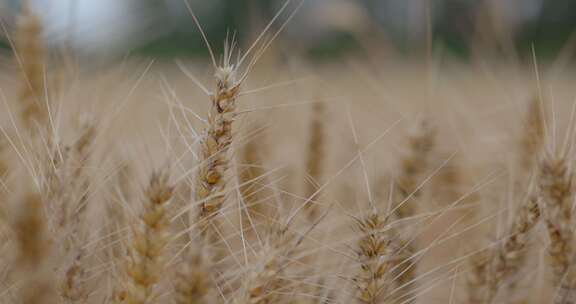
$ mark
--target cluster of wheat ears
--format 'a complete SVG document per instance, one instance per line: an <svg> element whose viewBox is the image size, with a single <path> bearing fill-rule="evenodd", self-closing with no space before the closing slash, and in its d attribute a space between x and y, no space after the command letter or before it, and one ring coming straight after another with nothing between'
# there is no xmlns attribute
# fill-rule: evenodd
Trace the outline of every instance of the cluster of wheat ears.
<svg viewBox="0 0 576 304"><path fill-rule="evenodd" d="M261 91L244 89L247 77L272 40L246 52L255 54L244 70L240 70L248 55L236 61L233 42L226 47L220 65L213 54L213 90L206 89L186 68L182 68L205 95L187 97L195 104L207 105L208 115L200 115L178 97L171 80L161 74L162 104L169 111L138 111L136 104L122 120L118 116L129 100L143 99L132 94L142 89L131 87L129 97L98 114L85 106L107 86L95 79L83 88L61 80L47 62L48 57L41 38L42 26L35 14L25 7L11 36L17 70L13 74L15 93L4 95L0 144L0 239L0 303L408 303L576 303L575 240L574 226L573 141L575 126L571 118L562 138L556 130L559 123L547 105L537 78L534 95L526 99L519 130L505 145L511 156L484 180L473 181L473 171L482 176L492 164L481 164L497 153L487 148L480 153L489 155L477 161L451 153L440 122L428 111L418 117L410 133L399 137L399 152L387 157L369 154L397 124L389 125L366 145L361 144L352 109L338 102L336 108L343 109L350 142L338 142L344 134L331 124L329 117L335 115L321 89L314 90L315 100L296 105L310 109L309 121L304 120L308 141L290 137L303 116L290 118L285 135L274 133L274 127L255 122L239 127L247 114L269 110L290 111L286 105L273 106L274 93L265 98L267 106L240 110L239 101ZM78 109L59 101L67 87L83 100ZM120 128L130 124L141 113L143 121L128 138L118 135ZM488 147L492 138L474 133L463 136L465 142L478 140ZM162 134L141 148L139 136L147 137L152 127ZM338 150L348 150L347 161L335 161ZM381 129L368 119L361 128ZM481 96L489 109L498 103ZM389 161L391 169L370 165ZM282 142L304 142L295 149ZM299 175L296 163L300 163L305 173ZM266 130L272 139L261 136Z"/></svg>

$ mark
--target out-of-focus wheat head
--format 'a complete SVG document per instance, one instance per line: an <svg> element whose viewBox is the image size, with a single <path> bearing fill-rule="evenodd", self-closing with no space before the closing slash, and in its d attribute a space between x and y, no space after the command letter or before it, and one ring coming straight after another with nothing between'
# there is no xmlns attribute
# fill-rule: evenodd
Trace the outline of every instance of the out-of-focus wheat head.
<svg viewBox="0 0 576 304"><path fill-rule="evenodd" d="M573 172L566 156L554 154L550 152L542 160L539 167L539 182L540 196L546 228L549 240L547 249L548 259L548 265L552 272L554 285L558 291L553 303L573 303L576 299L576 274L573 269L574 255L574 222L572 213L573 197Z"/></svg>
<svg viewBox="0 0 576 304"><path fill-rule="evenodd" d="M119 303L142 304L146 303L153 298L154 287L164 275L166 259L164 253L166 245L169 240L169 232L168 205L172 197L173 187L169 182L169 171L157 171L151 174L149 183L144 193L145 199L142 213L134 227L132 238L126 262L126 273L128 277L127 282L117 282L121 285L126 284L126 289L117 293L116 299Z"/></svg>
<svg viewBox="0 0 576 304"><path fill-rule="evenodd" d="M33 11L27 1L23 1L21 12L19 16L14 37L17 64L20 70L20 91L19 95L20 109L20 116L24 125L29 129L45 123L48 118L48 111L46 93L45 63L46 51L43 43L42 30L42 24L39 18Z"/></svg>
<svg viewBox="0 0 576 304"><path fill-rule="evenodd" d="M244 304L265 304L276 303L283 300L282 295L288 293L286 286L289 282L285 282L282 277L283 273L293 257L291 257L295 250L300 240L295 239L286 225L276 222L271 225L263 245L256 254L256 259L254 264L249 267L246 279L242 284L242 290L237 302Z"/></svg>
<svg viewBox="0 0 576 304"><path fill-rule="evenodd" d="M49 237L44 214L42 208L42 201L39 195L35 193L26 193L17 203L14 207L15 211L14 220L12 227L15 233L16 240L18 247L18 257L16 269L16 278L20 283L19 294L21 303L27 304L54 303L58 303L57 300L53 273L49 263L51 248Z"/></svg>
<svg viewBox="0 0 576 304"><path fill-rule="evenodd" d="M174 283L174 301L178 304L194 304L213 303L214 299L211 293L215 288L211 277L212 273L211 259L207 258L204 246L200 245L202 241L192 243L183 258L183 264L177 271Z"/></svg>
<svg viewBox="0 0 576 304"><path fill-rule="evenodd" d="M572 98L574 77L569 73L547 78L538 97L528 101L522 125L510 117L518 113L507 98L528 90L523 82L529 80L522 66L482 66L496 72L488 82L473 63L438 65L437 82L430 83L428 66L380 57L387 66L382 74L374 60L368 68L351 69L338 60L325 65L308 62L302 67L295 65L291 47L284 50L290 60L274 62L259 60L271 41L263 34L237 62L233 44L226 44L220 65L213 58L212 93L201 84L205 79L192 79L200 89L195 90L170 62L155 61L140 74L132 74L130 59L119 70L104 71L94 65L78 69L77 79L63 84L61 97L49 96L52 73L46 69L47 51L43 44L43 25L25 1L13 35L18 77L0 72L1 98L6 90L6 110L19 108L16 116L0 110L0 200L7 203L0 205L0 303L58 303L297 304L357 303L374 304L466 303L541 303L530 290L540 291L547 302L574 303L576 298L576 275L574 271L573 158L571 153L542 153L545 144L554 143L553 135L564 132L567 98ZM354 129L355 145L351 145L340 103L351 101L348 114L361 117ZM426 114L407 135L397 130L403 120L425 110ZM150 165L168 154L169 165L148 175ZM157 74L162 74L162 89L169 89L166 102L158 102ZM297 102L295 92L315 97L322 85L322 96L311 101ZM293 86L299 75L312 72L321 77L303 77L306 86ZM554 111L546 111L548 88L554 96ZM546 232L545 248L540 248L536 232ZM538 264L540 249L545 249L545 265ZM142 192L134 187L145 178L148 182ZM358 184L374 185L374 194ZM239 98L249 101L250 107L243 108ZM98 119L82 120L88 112ZM18 79L13 88L4 81ZM237 121L241 114L248 130ZM369 142L360 152L358 142ZM485 242L480 235L496 236ZM266 141L258 134L265 129ZM290 74L288 81L278 79Z"/></svg>

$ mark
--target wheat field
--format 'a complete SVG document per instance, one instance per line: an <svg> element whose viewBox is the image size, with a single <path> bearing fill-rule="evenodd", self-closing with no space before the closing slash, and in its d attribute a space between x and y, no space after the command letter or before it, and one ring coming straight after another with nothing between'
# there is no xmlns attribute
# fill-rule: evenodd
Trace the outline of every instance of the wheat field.
<svg viewBox="0 0 576 304"><path fill-rule="evenodd" d="M562 56L550 61L538 61L536 55L520 62L484 57L469 62L434 54L418 61L392 56L378 56L379 50L322 65L296 56L284 59L272 31L254 41L254 48L241 53L229 39L223 52L203 60L155 60L133 56L103 68L88 68L71 54L53 56L41 39L42 26L34 12L25 8L9 36L14 52L0 59L0 239L0 303L388 303L576 303L574 204L575 76Z"/></svg>

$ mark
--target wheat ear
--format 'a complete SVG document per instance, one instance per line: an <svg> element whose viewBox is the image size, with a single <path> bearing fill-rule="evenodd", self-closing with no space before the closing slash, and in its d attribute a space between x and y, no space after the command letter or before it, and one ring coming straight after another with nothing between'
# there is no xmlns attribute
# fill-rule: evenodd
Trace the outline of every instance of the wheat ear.
<svg viewBox="0 0 576 304"><path fill-rule="evenodd" d="M21 73L21 86L19 96L19 100L21 108L20 116L22 121L27 128L33 130L36 125L41 125L47 120L48 114L45 92L45 51L42 39L42 34L43 28L40 20L30 7L28 1L23 1L21 13L18 17L15 35L15 47L16 55Z"/></svg>
<svg viewBox="0 0 576 304"><path fill-rule="evenodd" d="M65 210L69 228L66 229L67 240L65 240L64 248L65 256L72 252L72 261L64 270L63 280L60 283L60 292L63 298L70 303L85 303L90 295L90 291L86 283L88 275L85 264L86 260L86 249L84 248L87 237L88 229L83 225L86 218L86 214L90 184L90 178L85 171L89 164L89 160L95 135L95 127L91 124L84 125L80 136L72 146L72 153L69 163L71 172L68 181L68 192L74 191L73 201L67 200L60 203L70 205L72 210Z"/></svg>
<svg viewBox="0 0 576 304"><path fill-rule="evenodd" d="M529 237L531 232L538 222L540 218L540 209L536 197L530 196L517 212L512 226L508 230L508 235L502 243L488 252L484 264L479 260L476 265L478 276L484 276L482 283L475 286L471 285L477 291L471 291L471 294L478 293L476 303L492 303L498 292L503 286L508 287L508 298L514 290L514 281L526 263L528 251ZM481 266L483 270L478 270Z"/></svg>
<svg viewBox="0 0 576 304"><path fill-rule="evenodd" d="M360 265L360 269L353 280L359 293L356 298L359 303L372 304L383 303L392 289L392 281L393 277L392 270L396 262L394 259L394 252L391 239L389 234L386 230L387 222L382 216L376 213L373 213L362 219L357 219L357 227L361 236L357 244L356 251Z"/></svg>
<svg viewBox="0 0 576 304"><path fill-rule="evenodd" d="M203 250L203 246L199 246L195 247L192 247L188 250L181 267L177 272L174 284L175 288L174 302L177 304L197 304L212 303L209 293L212 288L211 269L211 261L205 257ZM196 243L192 243L191 246L199 245L200 241Z"/></svg>
<svg viewBox="0 0 576 304"><path fill-rule="evenodd" d="M38 194L28 194L19 202L18 209L13 226L19 251L18 259L16 264L17 274L21 280L20 295L20 303L27 304L38 304L42 303L53 304L57 303L56 294L53 284L54 279L52 270L47 263L49 258L50 244L47 234L48 231L46 226L42 209L42 201Z"/></svg>
<svg viewBox="0 0 576 304"><path fill-rule="evenodd" d="M403 204L396 208L396 215L400 220L414 216L416 211L415 198L419 196L418 185L429 166L431 154L434 147L435 139L435 129L430 126L428 120L422 120L414 134L408 138L408 154L401 161L401 168L399 177L397 179L400 197L397 200ZM395 268L397 273L395 280L400 289L400 298L410 294L415 285L416 264L413 260L415 250L413 242L401 241L402 256L406 258L399 260ZM411 297L410 303L415 300Z"/></svg>
<svg viewBox="0 0 576 304"><path fill-rule="evenodd" d="M431 154L434 146L435 138L435 131L426 120L422 120L414 134L410 135L407 142L408 146L407 153L400 161L400 174L397 178L397 182L399 187L400 201L404 200L410 196L415 199L420 193L416 191L421 178L428 168ZM415 215L415 208L413 200L403 203L400 207L395 210L399 218L407 218Z"/></svg>
<svg viewBox="0 0 576 304"><path fill-rule="evenodd" d="M552 270L553 282L558 291L554 303L574 303L576 300L576 274L572 268L574 260L574 235L573 226L574 224L572 212L573 194L573 174L566 158L562 156L547 154L541 162L539 168L539 188L544 220L548 234L549 242L547 247L548 261L548 267Z"/></svg>
<svg viewBox="0 0 576 304"><path fill-rule="evenodd" d="M281 296L285 287L285 282L281 277L295 251L304 238L305 234L295 239L293 234L289 233L287 225L276 222L271 224L269 232L263 245L257 253L257 258L256 262L249 271L244 282L242 289L243 293L240 297L238 303L243 304L269 304L282 302ZM309 231L317 224L316 222Z"/></svg>
<svg viewBox="0 0 576 304"><path fill-rule="evenodd" d="M144 304L152 298L153 294L153 288L159 281L165 266L165 261L163 253L168 240L168 236L169 220L167 212L167 207L172 196L173 188L169 183L169 177L167 172L162 171L152 173L149 184L145 192L144 210L133 232L133 237L129 252L126 268L126 272L129 278L126 290L118 294L116 300L122 303L137 304Z"/></svg>
<svg viewBox="0 0 576 304"><path fill-rule="evenodd" d="M230 161L229 150L233 140L232 124L235 118L236 103L240 90L241 82L236 80L236 67L230 63L231 50L226 46L223 65L217 68L215 75L216 83L215 91L211 96L211 104L208 116L208 124L200 144L200 161L195 181L195 200L200 203L199 222L202 233L209 243L215 243L218 239L218 222L214 217L219 213L226 198L226 175Z"/></svg>
<svg viewBox="0 0 576 304"><path fill-rule="evenodd" d="M528 196L514 214L513 222L506 232L507 236L503 243L493 249L491 260L490 270L487 275L487 290L485 303L491 303L504 283L509 296L514 292L515 286L513 279L517 277L526 263L527 258L530 233L542 217L537 195L530 186L527 193L518 193L522 196ZM525 189L529 182L524 176L530 176L534 170L542 150L545 139L544 119L540 98L533 98L529 104L525 119L525 126L519 146L521 176L518 181L520 189Z"/></svg>

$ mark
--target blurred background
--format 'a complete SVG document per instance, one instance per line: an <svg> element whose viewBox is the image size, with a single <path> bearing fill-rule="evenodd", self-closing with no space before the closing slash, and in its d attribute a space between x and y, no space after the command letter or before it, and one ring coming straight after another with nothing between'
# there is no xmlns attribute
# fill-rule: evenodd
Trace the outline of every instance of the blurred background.
<svg viewBox="0 0 576 304"><path fill-rule="evenodd" d="M292 54L299 54L319 60L332 59L338 56L371 48L408 56L438 49L460 58L468 58L475 53L521 55L529 55L533 43L541 57L554 56L565 46L571 45L571 37L576 27L576 1L572 0L317 0L307 0L278 38L278 45ZM45 39L49 46L56 48L65 44L81 54L91 55L114 56L129 53L136 53L160 57L183 56L206 56L205 47L183 0L29 0L42 19ZM228 33L234 33L245 50L287 0L187 0L198 17L208 36L217 49ZM0 42L1 48L10 48L5 34L14 24L20 5L20 0L0 0L0 16L4 28ZM291 0L274 28L278 29L299 4L301 0Z"/></svg>

